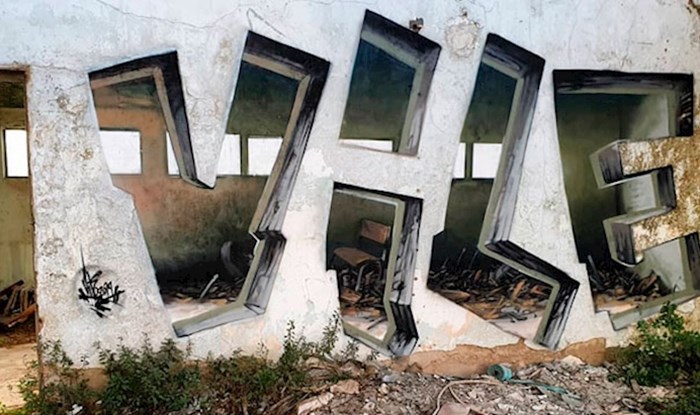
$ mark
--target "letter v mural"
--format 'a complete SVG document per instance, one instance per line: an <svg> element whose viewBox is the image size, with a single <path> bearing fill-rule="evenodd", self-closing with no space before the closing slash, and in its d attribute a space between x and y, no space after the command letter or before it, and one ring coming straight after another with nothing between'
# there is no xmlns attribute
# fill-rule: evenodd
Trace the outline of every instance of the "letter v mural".
<svg viewBox="0 0 700 415"><path fill-rule="evenodd" d="M198 175L185 105L186 95L180 78L177 52L172 52L133 60L89 73L100 127L102 144L114 184L132 195L163 299L177 335L184 336L219 325L259 315L265 312L286 241L282 228L289 201L301 163L329 68L327 61L249 31L246 41L235 91L228 118L214 186L208 186Z"/></svg>

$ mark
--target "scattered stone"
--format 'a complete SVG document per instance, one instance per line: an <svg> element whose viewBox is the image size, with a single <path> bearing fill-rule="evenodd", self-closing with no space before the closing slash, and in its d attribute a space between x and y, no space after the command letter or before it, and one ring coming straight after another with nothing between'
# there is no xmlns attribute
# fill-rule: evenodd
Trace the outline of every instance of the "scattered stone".
<svg viewBox="0 0 700 415"><path fill-rule="evenodd" d="M564 369L573 370L580 368L580 367L585 365L585 362L584 362L579 358L575 356L571 355L570 355L562 359L560 363Z"/></svg>
<svg viewBox="0 0 700 415"><path fill-rule="evenodd" d="M321 395L310 398L303 401L297 406L297 415L306 415L316 410L320 409L324 407L330 403L334 396L332 393L328 392Z"/></svg>
<svg viewBox="0 0 700 415"><path fill-rule="evenodd" d="M340 371L344 374L352 378L361 378L364 373L363 369L354 362L349 361L341 366Z"/></svg>
<svg viewBox="0 0 700 415"><path fill-rule="evenodd" d="M393 383L398 381L400 377L400 374L398 373L393 373L385 375L382 378L382 382L387 383Z"/></svg>
<svg viewBox="0 0 700 415"><path fill-rule="evenodd" d="M441 407L441 408L437 415L475 415L475 412L472 411L470 406L465 406L461 404L449 403Z"/></svg>
<svg viewBox="0 0 700 415"><path fill-rule="evenodd" d="M568 391L568 395L543 388L541 393L535 384L495 383L491 377L474 376L461 383L457 382L444 389L448 384L460 379L406 372L393 372L380 367L376 376L367 376L362 365L349 364L346 369L356 367L364 374L356 379L360 390L355 395L340 391L340 383L334 386L331 392L335 397L331 403L313 411L314 415L392 415L431 414L448 415L458 414L479 415L530 415L534 414L571 415L643 414L641 403L654 396L673 399L673 389L640 387L638 393L622 382L609 380L610 367L595 367L569 359L571 361L536 365L518 371L514 380L527 380ZM436 412L437 396L442 391L440 410ZM566 367L576 367L572 371Z"/></svg>
<svg viewBox="0 0 700 415"><path fill-rule="evenodd" d="M334 394L339 394L354 395L359 393L360 389L360 385L355 379L351 379L341 381L334 385L330 387L330 392Z"/></svg>

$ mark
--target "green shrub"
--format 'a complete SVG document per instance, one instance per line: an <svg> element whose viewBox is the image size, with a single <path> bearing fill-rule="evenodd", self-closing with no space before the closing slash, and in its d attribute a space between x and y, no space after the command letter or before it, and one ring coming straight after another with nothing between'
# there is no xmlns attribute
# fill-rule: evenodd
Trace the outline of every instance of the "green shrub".
<svg viewBox="0 0 700 415"><path fill-rule="evenodd" d="M340 370L338 362L355 358L358 344L352 343L338 356L332 355L337 343L340 321L337 315L324 330L322 338L317 342L311 342L297 332L293 322L288 323L281 356L277 361L269 360L263 345L255 356L244 356L238 351L227 357L210 357L204 362L192 361L191 349L181 350L173 340L166 340L156 350L147 339L140 348L119 347L113 351L98 347L99 361L103 367L107 382L105 390L92 391L58 343L51 343L44 348L44 379L40 378L37 362L33 362L30 372L19 385L27 405L20 412L4 413L0 407L0 415L64 415L77 405L83 408L82 415L100 414L113 415L189 413L258 414L274 415L288 413L297 402L325 385L346 377ZM312 377L307 362L314 359L316 373ZM44 387L39 389L42 379Z"/></svg>
<svg viewBox="0 0 700 415"><path fill-rule="evenodd" d="M629 382L634 381L644 386L671 385L678 387L678 396L673 399L647 401L647 410L664 415L693 415L700 414L700 333L686 329L683 318L677 314L675 305L665 304L659 316L647 322L643 321L638 323L639 334L630 346L622 350L618 355L614 375Z"/></svg>
<svg viewBox="0 0 700 415"><path fill-rule="evenodd" d="M100 349L99 358L108 379L107 385L101 397L103 411L108 414L164 414L185 409L195 405L202 388L200 366L196 363L190 362L191 352L189 348L185 351L180 350L171 338L162 343L159 349L155 350L147 339L141 349L132 349L121 345L116 352Z"/></svg>
<svg viewBox="0 0 700 415"><path fill-rule="evenodd" d="M290 409L283 404L290 405L303 397L310 382L309 372L306 363L311 357L328 363L329 381L338 378L339 371L334 371L332 353L337 343L337 335L340 319L336 316L330 324L324 328L323 335L319 342L310 342L302 335L297 334L294 322L289 322L284 340L282 353L278 361L274 362L267 359L267 353L263 346L256 356L242 356L238 352L229 357L211 357L207 360L205 380L208 390L206 401L209 410L228 413L263 413L268 414L285 413Z"/></svg>
<svg viewBox="0 0 700 415"><path fill-rule="evenodd" d="M27 374L20 380L19 389L25 402L25 407L18 413L46 415L64 415L76 406L81 407L90 414L93 410L93 403L98 395L89 388L87 381L80 374L80 370L75 368L73 362L66 354L62 348L60 342L47 342L40 345L39 350L44 362L41 368L36 360L29 362ZM42 388L38 387L43 383Z"/></svg>
<svg viewBox="0 0 700 415"><path fill-rule="evenodd" d="M635 380L641 385L649 386L670 384L674 382L687 383L693 378L700 368L700 333L685 329L683 318L677 314L675 305L667 304L663 306L659 316L649 321L642 321L638 323L639 335L630 346L619 352L616 374L627 381Z"/></svg>

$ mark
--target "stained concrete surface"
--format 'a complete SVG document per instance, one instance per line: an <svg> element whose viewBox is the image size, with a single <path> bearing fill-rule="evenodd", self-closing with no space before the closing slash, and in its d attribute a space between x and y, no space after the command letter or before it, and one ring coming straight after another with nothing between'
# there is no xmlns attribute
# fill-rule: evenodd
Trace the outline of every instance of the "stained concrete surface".
<svg viewBox="0 0 700 415"><path fill-rule="evenodd" d="M23 401L17 389L20 379L24 376L26 369L26 363L36 358L36 343L32 343L4 348L0 348L0 402L9 408L17 407L22 405Z"/></svg>

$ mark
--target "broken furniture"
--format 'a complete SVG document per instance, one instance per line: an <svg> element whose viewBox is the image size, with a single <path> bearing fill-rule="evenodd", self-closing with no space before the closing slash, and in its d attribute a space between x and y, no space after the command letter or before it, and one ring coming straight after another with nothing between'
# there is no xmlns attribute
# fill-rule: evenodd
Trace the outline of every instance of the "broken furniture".
<svg viewBox="0 0 700 415"><path fill-rule="evenodd" d="M16 325L25 322L36 313L36 303L35 292L33 288L24 287L24 281L21 280L0 291L0 327L9 329Z"/></svg>
<svg viewBox="0 0 700 415"><path fill-rule="evenodd" d="M385 264L390 237L391 227L371 220L363 219L361 225L357 247L341 247L334 250L331 262L331 267L336 270L349 269L351 275L355 277L355 291L361 293L365 278L368 274L368 272L374 270L377 274L378 279L383 279ZM339 278L340 289L346 286L342 278Z"/></svg>

